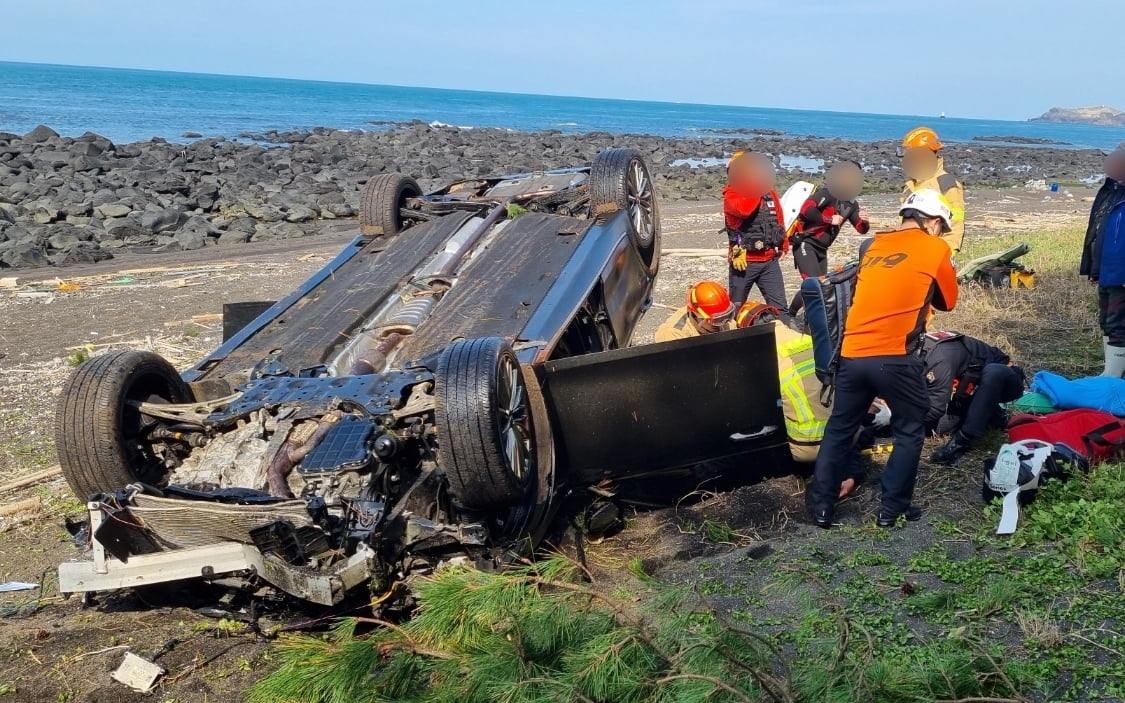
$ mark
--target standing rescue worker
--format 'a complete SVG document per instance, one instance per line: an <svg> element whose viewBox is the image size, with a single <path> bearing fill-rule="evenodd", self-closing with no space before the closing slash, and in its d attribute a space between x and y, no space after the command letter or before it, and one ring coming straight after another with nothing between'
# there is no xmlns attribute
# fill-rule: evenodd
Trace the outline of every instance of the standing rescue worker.
<svg viewBox="0 0 1125 703"><path fill-rule="evenodd" d="M1087 276L1091 284L1097 284L1099 320L1103 335L1105 366L1102 376L1125 377L1125 209L1125 149L1120 147L1106 159L1105 168L1106 179L1096 196L1092 206L1080 266L1080 275Z"/></svg>
<svg viewBox="0 0 1125 703"><path fill-rule="evenodd" d="M733 328L733 320L736 309L727 292L718 282L704 281L693 286L688 290L686 306L678 310L656 330L654 337L656 342L660 342L689 338Z"/></svg>
<svg viewBox="0 0 1125 703"><path fill-rule="evenodd" d="M1022 369L1013 365L1009 356L1001 350L978 339L955 332L940 331L927 334L923 344L927 383L929 390L930 406L925 420L928 431L952 435L948 442L933 452L932 459L938 463L954 466L990 426L1003 427L1005 418L1000 404L1019 398L1023 391L1025 378Z"/></svg>
<svg viewBox="0 0 1125 703"><path fill-rule="evenodd" d="M869 219L856 200L863 189L863 170L855 161L846 161L835 164L827 172L825 185L817 189L804 204L801 209L789 239L796 267L802 279L828 275L828 249L837 238L844 223L850 223L860 235L869 232ZM802 299L799 292L791 301L788 312L795 316L802 306Z"/></svg>
<svg viewBox="0 0 1125 703"><path fill-rule="evenodd" d="M952 175L946 172L943 158L939 153L943 146L934 130L927 127L919 127L907 133L899 149L899 155L902 159L906 181L902 197L903 201L911 194L926 189L936 190L943 195L948 202L953 218L950 232L942 237L949 246L953 254L957 254L962 247L964 236L965 207L963 185Z"/></svg>
<svg viewBox="0 0 1125 703"><path fill-rule="evenodd" d="M772 162L762 154L741 151L735 153L728 163L728 184L723 191L725 230L728 240L729 290L736 309L748 299L751 288L757 284L765 303L780 310L783 322L788 324L789 318L783 275L778 261L788 249L780 198L774 189L776 176Z"/></svg>
<svg viewBox="0 0 1125 703"><path fill-rule="evenodd" d="M890 408L894 446L881 479L882 496L876 522L879 526L892 527L902 515L911 522L921 518L921 509L911 504L920 456L926 434L925 419L930 404L920 355L926 320L931 306L945 312L954 308L959 292L949 246L939 237L951 230L953 218L948 205L938 191L921 190L907 198L900 210L902 224L895 230L876 234L867 246L860 265L852 307L846 320L836 378L833 408L819 453L808 498L814 524L825 529L832 526L840 485L847 474L846 461L858 430L877 396Z"/></svg>

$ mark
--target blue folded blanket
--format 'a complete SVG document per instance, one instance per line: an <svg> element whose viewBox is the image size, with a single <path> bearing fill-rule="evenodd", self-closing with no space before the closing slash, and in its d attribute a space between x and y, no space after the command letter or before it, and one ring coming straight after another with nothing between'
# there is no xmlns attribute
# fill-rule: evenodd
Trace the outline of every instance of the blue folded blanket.
<svg viewBox="0 0 1125 703"><path fill-rule="evenodd" d="M1035 374L1030 389L1047 397L1051 403L1060 409L1088 408L1110 413L1119 417L1125 417L1125 380L1116 378L1098 376L1071 380L1047 371L1040 371Z"/></svg>

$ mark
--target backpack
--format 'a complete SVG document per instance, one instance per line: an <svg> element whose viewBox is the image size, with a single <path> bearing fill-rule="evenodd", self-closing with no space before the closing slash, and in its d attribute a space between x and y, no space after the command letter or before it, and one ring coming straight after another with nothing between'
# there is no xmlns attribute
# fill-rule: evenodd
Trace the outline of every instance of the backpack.
<svg viewBox="0 0 1125 703"><path fill-rule="evenodd" d="M806 279L801 283L800 294L804 303L806 324L812 337L816 374L822 385L820 400L825 406L831 405L847 315L854 298L855 284L859 268L859 264L853 262L826 276Z"/></svg>
<svg viewBox="0 0 1125 703"><path fill-rule="evenodd" d="M1001 521L996 534L1012 534L1018 525L1019 507L1034 501L1041 483L1047 479L1065 480L1075 473L1088 471L1089 465L1085 458L1065 443L1054 444L1034 439L1028 439L1002 445L995 458L984 461L984 479L982 487L982 496L986 503L998 498L1003 500Z"/></svg>
<svg viewBox="0 0 1125 703"><path fill-rule="evenodd" d="M1065 444L1084 456L1092 463L1106 460L1121 452L1125 444L1125 423L1109 413L1088 409L1072 409L1041 416L1023 414L1014 416L1008 423L1008 432L1010 441L1038 440L1053 444Z"/></svg>

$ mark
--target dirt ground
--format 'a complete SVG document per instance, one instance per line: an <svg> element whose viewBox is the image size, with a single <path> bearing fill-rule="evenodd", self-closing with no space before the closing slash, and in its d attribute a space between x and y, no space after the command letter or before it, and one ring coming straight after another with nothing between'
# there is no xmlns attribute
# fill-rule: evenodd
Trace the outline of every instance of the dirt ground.
<svg viewBox="0 0 1125 703"><path fill-rule="evenodd" d="M63 518L82 513L61 477L0 494L0 580L38 583L37 589L0 595L0 699L16 701L190 701L235 700L246 686L270 669L269 639L242 626L240 604L217 604L196 587L178 593L140 593L98 598L90 607L59 597L52 568L77 554ZM16 285L0 292L0 485L55 465L51 439L54 404L72 365L91 354L118 347L152 348L181 368L194 362L221 341L220 311L224 302L278 299L325 263L353 236L346 223L318 237L172 253L127 253L110 262L82 267L15 272ZM642 555L646 571L684 582L705 570L733 568L733 560L790 548L807 549L819 536L804 520L800 481L789 477L742 489L685 511L659 511L638 515L620 536L590 549L591 565L608 570L622 567L631 555ZM687 286L702 279L726 280L717 203L662 203L665 250L654 307L643 322L636 342L645 343L669 311L680 306ZM968 237L984 237L1074 226L1084 220L1093 191L1050 193L1017 189L969 193ZM127 650L154 659L169 672L152 695L136 694L109 678ZM941 506L948 518L967 508L968 492L954 495L924 466L920 482L924 508ZM685 515L697 525L716 515L738 532L730 544L701 541L685 524ZM864 200L878 227L891 225L896 196L870 196ZM870 517L874 504L871 490L842 506L842 520ZM263 617L265 627L318 617L323 613L276 612ZM934 533L917 529L901 549L920 550L935 540ZM676 250L714 248L716 256L683 256ZM842 237L842 254L860 240L855 235ZM783 264L794 290L797 278L789 261Z"/></svg>

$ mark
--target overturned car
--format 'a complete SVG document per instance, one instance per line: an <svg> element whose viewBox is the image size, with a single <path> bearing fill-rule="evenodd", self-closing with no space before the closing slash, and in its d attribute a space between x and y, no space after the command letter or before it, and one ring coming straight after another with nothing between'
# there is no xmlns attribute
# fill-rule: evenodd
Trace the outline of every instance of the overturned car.
<svg viewBox="0 0 1125 703"><path fill-rule="evenodd" d="M750 329L658 345L627 346L650 301L661 257L658 203L647 165L631 148L602 152L590 167L458 182L426 195L412 179L389 173L370 179L363 193L360 236L298 289L235 331L212 353L182 374L152 352L122 351L94 358L78 368L62 390L55 437L65 477L74 492L89 503L89 551L58 568L62 592L89 592L200 577L251 591L275 589L314 603L333 605L364 583L377 593L452 561L493 568L536 547L568 495L609 500L630 492L645 497L676 494L721 475L736 483L788 461L771 330Z"/></svg>

